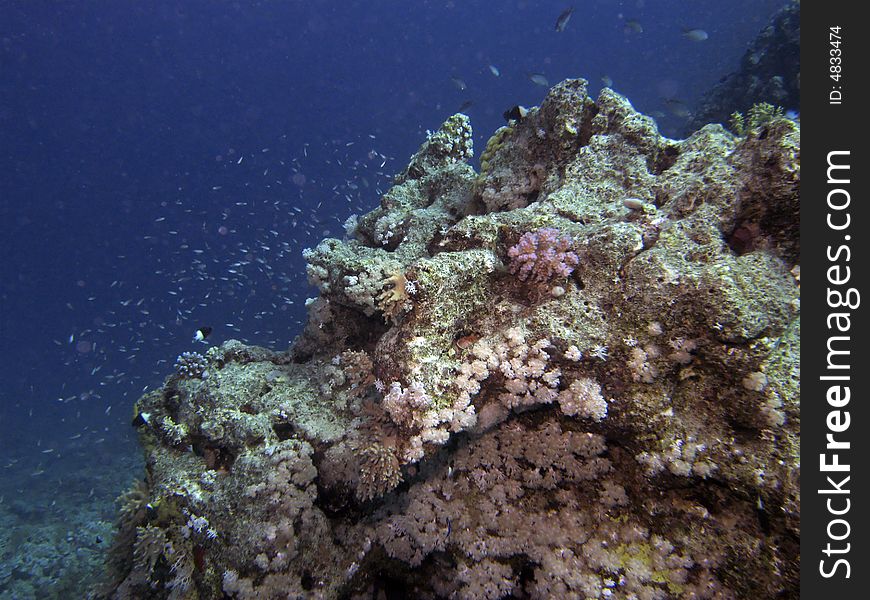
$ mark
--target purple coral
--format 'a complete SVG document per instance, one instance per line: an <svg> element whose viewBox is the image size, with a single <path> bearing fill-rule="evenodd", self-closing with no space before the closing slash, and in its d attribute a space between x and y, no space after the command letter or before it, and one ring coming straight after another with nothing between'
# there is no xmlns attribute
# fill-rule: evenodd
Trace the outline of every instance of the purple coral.
<svg viewBox="0 0 870 600"><path fill-rule="evenodd" d="M509 266L511 273L518 274L519 280L546 283L556 277L566 277L571 274L579 262L579 258L574 252L570 251L571 239L566 236L562 236L560 231L555 228L541 228L536 231L523 234L518 243L507 251L511 260Z"/></svg>

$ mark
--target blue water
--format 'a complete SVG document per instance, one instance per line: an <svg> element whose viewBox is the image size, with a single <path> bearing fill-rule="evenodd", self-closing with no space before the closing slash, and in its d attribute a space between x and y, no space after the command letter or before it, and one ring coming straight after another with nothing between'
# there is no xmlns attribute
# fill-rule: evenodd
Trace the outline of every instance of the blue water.
<svg viewBox="0 0 870 600"><path fill-rule="evenodd" d="M99 558L112 517L112 499L142 472L130 422L132 404L143 390L159 387L179 352L195 349L191 338L196 327L211 325L213 342L234 338L283 350L300 330L308 289L300 252L326 236L341 236L346 217L370 210L430 130L469 101L478 154L510 105L538 105L547 90L528 78L536 72L553 84L567 77L587 77L596 93L605 76L642 111L656 115L662 132L675 136L685 120L668 110L667 98L690 106L722 76L736 69L743 51L784 0L692 0L578 1L564 32L553 31L556 18L570 3L562 1L309 2L123 1L68 2L0 1L0 252L0 529L0 591L2 597L21 598L42 585L86 585L87 573L70 574L70 564L92 565ZM680 35L684 27L706 29L710 39L696 43ZM66 567L55 566L64 551Z"/></svg>

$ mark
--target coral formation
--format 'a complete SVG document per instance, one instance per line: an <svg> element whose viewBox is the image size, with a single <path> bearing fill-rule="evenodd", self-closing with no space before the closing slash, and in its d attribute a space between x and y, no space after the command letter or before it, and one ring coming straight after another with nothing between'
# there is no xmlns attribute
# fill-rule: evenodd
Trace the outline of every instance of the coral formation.
<svg viewBox="0 0 870 600"><path fill-rule="evenodd" d="M742 136L756 134L763 129L764 126L783 117L784 113L782 107L776 107L768 103L759 103L753 105L748 111L746 118L740 111L735 111L731 116L729 120L729 129L738 136Z"/></svg>
<svg viewBox="0 0 870 600"><path fill-rule="evenodd" d="M176 358L175 368L176 372L181 378L196 379L207 377L208 364L205 357L202 354L194 352L184 352Z"/></svg>
<svg viewBox="0 0 870 600"><path fill-rule="evenodd" d="M578 258L576 254L569 250L571 242L568 238L560 236L560 232L554 228L543 228L533 232L524 233L516 245L509 248L508 253L510 260L509 270L518 276L520 280L541 283L545 283L557 277L565 278L571 274L578 263Z"/></svg>
<svg viewBox="0 0 870 600"><path fill-rule="evenodd" d="M203 378L174 376L137 402L139 432L146 453L147 485L128 496L113 556L110 598L590 598L784 598L797 594L799 542L799 236L799 124L774 115L761 135L734 136L719 125L707 125L684 140L667 139L624 98L606 88L593 100L583 80L566 80L489 145L483 174L467 165L471 136L467 118L458 114L428 138L375 210L349 223L350 240L327 239L305 253L309 278L320 294L308 302L309 322L286 353L229 342L206 353Z"/></svg>

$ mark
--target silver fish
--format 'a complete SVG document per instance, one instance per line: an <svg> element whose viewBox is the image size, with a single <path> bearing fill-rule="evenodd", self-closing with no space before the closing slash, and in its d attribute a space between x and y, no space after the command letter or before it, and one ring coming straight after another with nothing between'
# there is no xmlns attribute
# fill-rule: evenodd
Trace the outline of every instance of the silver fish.
<svg viewBox="0 0 870 600"><path fill-rule="evenodd" d="M528 73L528 79L532 82L538 85L545 87L549 86L548 81L544 75L539 73Z"/></svg>
<svg viewBox="0 0 870 600"><path fill-rule="evenodd" d="M696 42L706 41L709 37L708 33L704 30L700 29L684 29L682 35L687 39Z"/></svg>

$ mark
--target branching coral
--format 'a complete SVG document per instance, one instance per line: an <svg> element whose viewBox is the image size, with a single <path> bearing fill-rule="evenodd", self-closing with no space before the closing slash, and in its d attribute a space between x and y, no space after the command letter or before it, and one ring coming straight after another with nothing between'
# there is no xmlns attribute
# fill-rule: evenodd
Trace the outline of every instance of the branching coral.
<svg viewBox="0 0 870 600"><path fill-rule="evenodd" d="M169 543L164 532L161 528L150 525L136 528L136 538L134 544L134 565L136 574L144 579L140 582L151 584L156 581L152 578L156 563L164 554Z"/></svg>
<svg viewBox="0 0 870 600"><path fill-rule="evenodd" d="M189 379L205 379L208 375L208 362L205 356L196 352L184 352L178 356L175 365L175 369L179 376Z"/></svg>
<svg viewBox="0 0 870 600"><path fill-rule="evenodd" d="M398 485L402 479L402 475L398 459L393 448L378 444L373 444L363 449L360 453L360 473L359 484L356 491L358 497L362 500L367 500L381 496Z"/></svg>
<svg viewBox="0 0 870 600"><path fill-rule="evenodd" d="M509 269L522 281L533 283L545 284L556 278L564 278L570 275L579 262L578 256L571 250L571 239L562 235L558 229L552 228L543 228L536 231L523 234L518 243L508 250L508 255L510 259Z"/></svg>

